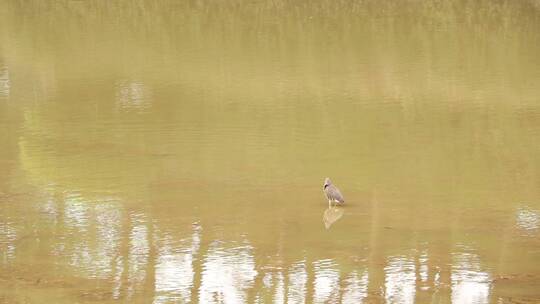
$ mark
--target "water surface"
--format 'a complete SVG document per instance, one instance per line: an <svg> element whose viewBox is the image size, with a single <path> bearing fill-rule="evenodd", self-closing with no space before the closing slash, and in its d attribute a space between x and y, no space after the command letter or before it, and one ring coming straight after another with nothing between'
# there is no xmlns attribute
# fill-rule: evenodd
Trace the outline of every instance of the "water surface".
<svg viewBox="0 0 540 304"><path fill-rule="evenodd" d="M532 303L540 301L540 57L540 3L536 1L223 1L6 1L0 7L0 300L6 303L436 303ZM341 190L347 201L344 207L329 208L322 192L322 182L328 175Z"/></svg>

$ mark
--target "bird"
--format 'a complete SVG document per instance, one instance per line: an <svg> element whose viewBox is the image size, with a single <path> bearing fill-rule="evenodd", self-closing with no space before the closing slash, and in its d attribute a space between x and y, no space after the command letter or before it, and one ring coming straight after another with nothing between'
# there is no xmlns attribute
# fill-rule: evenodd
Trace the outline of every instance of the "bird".
<svg viewBox="0 0 540 304"><path fill-rule="evenodd" d="M345 201L343 196L338 188L332 184L331 180L327 177L324 182L323 191L325 194L329 202L330 207L332 202L343 204Z"/></svg>

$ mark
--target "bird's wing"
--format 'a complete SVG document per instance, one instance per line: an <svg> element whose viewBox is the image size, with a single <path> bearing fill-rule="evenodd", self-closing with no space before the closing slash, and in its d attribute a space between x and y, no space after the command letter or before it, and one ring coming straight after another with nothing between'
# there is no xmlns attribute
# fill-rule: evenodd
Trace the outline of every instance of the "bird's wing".
<svg viewBox="0 0 540 304"><path fill-rule="evenodd" d="M328 190L330 195L334 198L339 200L340 201L344 201L344 200L343 196L338 188L332 185Z"/></svg>

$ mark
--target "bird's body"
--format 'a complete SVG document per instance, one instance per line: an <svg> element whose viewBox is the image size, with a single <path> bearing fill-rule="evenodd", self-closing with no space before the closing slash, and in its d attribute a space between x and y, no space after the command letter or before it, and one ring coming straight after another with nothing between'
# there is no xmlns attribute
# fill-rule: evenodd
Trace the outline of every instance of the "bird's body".
<svg viewBox="0 0 540 304"><path fill-rule="evenodd" d="M345 202L343 196L340 191L337 187L333 185L329 178L326 178L324 183L323 190L329 202L330 206L332 202L342 204Z"/></svg>

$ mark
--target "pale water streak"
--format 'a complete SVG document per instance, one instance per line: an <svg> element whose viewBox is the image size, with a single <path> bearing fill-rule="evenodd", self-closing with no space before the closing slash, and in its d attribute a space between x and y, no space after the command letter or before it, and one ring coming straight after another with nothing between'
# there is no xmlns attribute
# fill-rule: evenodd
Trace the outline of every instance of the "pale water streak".
<svg viewBox="0 0 540 304"><path fill-rule="evenodd" d="M346 285L343 291L342 303L349 304L359 303L363 303L365 299L368 295L368 287L369 275L367 270L360 274L354 270L344 281Z"/></svg>
<svg viewBox="0 0 540 304"><path fill-rule="evenodd" d="M246 245L238 247L226 248L220 246L221 241L215 241L210 245L203 262L202 282L200 287L198 300L202 303L241 303L246 301L246 290L251 287L257 273L250 246Z"/></svg>
<svg viewBox="0 0 540 304"><path fill-rule="evenodd" d="M287 297L287 303L303 303L305 302L307 278L308 278L305 261L301 261L291 265L289 269L289 278L288 276L289 285Z"/></svg>
<svg viewBox="0 0 540 304"><path fill-rule="evenodd" d="M395 257L389 257L385 271L386 275L385 286L385 297L387 303L403 303L405 304L414 303L416 288L416 277L415 273L416 271L414 262L410 257L402 256L397 256Z"/></svg>
<svg viewBox="0 0 540 304"><path fill-rule="evenodd" d="M453 303L473 303L478 304L489 303L489 293L491 282L489 274L479 269L478 256L473 253L468 252L465 250L462 252L456 252L453 257L452 280L452 299Z"/></svg>
<svg viewBox="0 0 540 304"><path fill-rule="evenodd" d="M187 239L183 240L179 243L174 241L173 236L165 236L161 239L159 252L156 263L156 275L155 290L156 294L154 299L154 303L166 303L172 301L189 302L191 299L191 295L194 277L194 257L198 252L200 241L200 226L194 225L194 230L191 239Z"/></svg>
<svg viewBox="0 0 540 304"><path fill-rule="evenodd" d="M17 238L17 233L14 227L8 222L3 222L3 220L0 224L1 236L0 241L1 239L0 245L2 249L2 262L4 265L6 264L15 257L15 253L16 247L15 242Z"/></svg>
<svg viewBox="0 0 540 304"><path fill-rule="evenodd" d="M0 98L8 98L10 94L10 88L11 84L10 83L10 79L9 70L7 66L2 66L0 62Z"/></svg>
<svg viewBox="0 0 540 304"><path fill-rule="evenodd" d="M331 260L322 260L314 262L313 266L314 270L315 280L313 288L314 298L314 303L338 303L339 297L339 283L340 275L336 264Z"/></svg>
<svg viewBox="0 0 540 304"><path fill-rule="evenodd" d="M516 212L516 224L523 232L527 234L531 234L531 236L537 235L538 231L540 228L540 210L535 210L525 206L519 208Z"/></svg>

